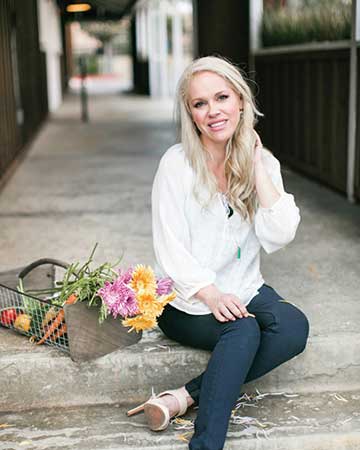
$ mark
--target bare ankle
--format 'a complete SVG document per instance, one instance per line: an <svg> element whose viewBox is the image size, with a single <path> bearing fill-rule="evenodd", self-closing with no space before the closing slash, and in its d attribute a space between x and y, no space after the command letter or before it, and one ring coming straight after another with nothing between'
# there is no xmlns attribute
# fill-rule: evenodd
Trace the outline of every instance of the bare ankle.
<svg viewBox="0 0 360 450"><path fill-rule="evenodd" d="M191 397L189 393L186 389L185 386L182 387L178 389L186 396L187 405L190 406L195 402L193 398Z"/></svg>

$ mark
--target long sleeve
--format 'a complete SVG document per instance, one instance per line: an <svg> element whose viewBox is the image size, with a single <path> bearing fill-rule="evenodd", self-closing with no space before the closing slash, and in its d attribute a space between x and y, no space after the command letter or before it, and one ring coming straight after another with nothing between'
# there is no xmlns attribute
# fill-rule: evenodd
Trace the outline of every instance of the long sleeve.
<svg viewBox="0 0 360 450"><path fill-rule="evenodd" d="M185 211L185 200L186 196L185 185L186 180L184 164L180 156L173 152L164 155L160 162L154 181L152 191L152 226L154 250L157 262L164 273L173 279L175 289L182 298L187 300L195 294L201 288L211 284L215 281L216 275L212 270L201 266L191 253L191 239Z"/></svg>
<svg viewBox="0 0 360 450"><path fill-rule="evenodd" d="M299 208L296 206L293 195L285 192L282 179L280 165L279 161L268 151L264 151L264 160L266 168L275 186L280 193L280 197L271 208L259 207L255 215L255 232L261 245L267 253L272 253L286 245L294 239L300 220Z"/></svg>

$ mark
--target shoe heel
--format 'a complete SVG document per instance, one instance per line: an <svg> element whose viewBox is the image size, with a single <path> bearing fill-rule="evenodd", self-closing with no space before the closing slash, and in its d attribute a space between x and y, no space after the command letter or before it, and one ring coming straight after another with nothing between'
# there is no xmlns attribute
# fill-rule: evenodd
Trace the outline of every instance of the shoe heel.
<svg viewBox="0 0 360 450"><path fill-rule="evenodd" d="M157 403L155 399L154 401L150 401L145 405L144 412L147 423L149 427L152 431L160 431L164 430L168 427L170 420L169 411L164 405Z"/></svg>
<svg viewBox="0 0 360 450"><path fill-rule="evenodd" d="M128 412L127 410L127 416L129 417L138 413L144 410L145 403L142 404L134 408L129 410Z"/></svg>

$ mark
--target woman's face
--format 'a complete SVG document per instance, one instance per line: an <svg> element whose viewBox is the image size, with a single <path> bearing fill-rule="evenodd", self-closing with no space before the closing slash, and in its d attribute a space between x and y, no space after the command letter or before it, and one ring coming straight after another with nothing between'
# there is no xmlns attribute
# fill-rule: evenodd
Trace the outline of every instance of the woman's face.
<svg viewBox="0 0 360 450"><path fill-rule="evenodd" d="M243 100L239 98L239 95L233 90L225 79L215 73L208 71L196 73L192 78L189 85L188 100L192 118L201 134L200 138L204 146L219 145L225 145L234 133L240 118L240 111L243 107Z"/></svg>

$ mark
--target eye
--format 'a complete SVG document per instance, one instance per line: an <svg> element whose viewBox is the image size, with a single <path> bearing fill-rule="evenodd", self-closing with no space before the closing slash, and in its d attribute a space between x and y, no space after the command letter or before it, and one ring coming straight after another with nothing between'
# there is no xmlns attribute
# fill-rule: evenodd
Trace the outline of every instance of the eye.
<svg viewBox="0 0 360 450"><path fill-rule="evenodd" d="M229 95L225 94L220 95L218 98L220 101L223 101L229 98Z"/></svg>
<svg viewBox="0 0 360 450"><path fill-rule="evenodd" d="M195 108L199 108L203 106L205 103L206 102L200 101L197 102L193 105Z"/></svg>

